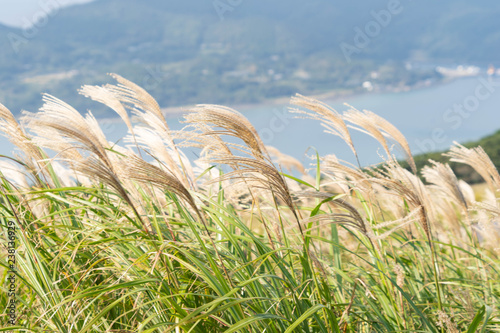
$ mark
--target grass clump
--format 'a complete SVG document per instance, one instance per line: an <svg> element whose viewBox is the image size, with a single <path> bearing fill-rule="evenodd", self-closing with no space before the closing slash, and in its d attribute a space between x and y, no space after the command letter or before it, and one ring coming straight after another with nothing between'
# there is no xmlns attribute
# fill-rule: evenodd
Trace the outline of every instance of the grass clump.
<svg viewBox="0 0 500 333"><path fill-rule="evenodd" d="M2 313L2 327L27 332L438 332L491 332L500 330L497 305L500 300L497 219L500 209L495 195L500 187L498 172L482 150L458 146L449 153L456 161L477 169L489 185L481 202L477 202L472 187L456 178L449 166L435 162L422 171L428 183L423 184L404 136L387 121L370 112L352 109L342 114L317 101L298 95L291 100L300 116L321 121L328 131L343 138L357 157L348 128L364 131L381 142L388 159L376 169L367 170L338 161L334 156L317 156L314 176L308 175L299 162L262 143L254 127L237 111L216 105L198 105L185 116L186 128L177 132L171 131L157 103L145 90L115 74L118 84L101 87L83 87L81 93L114 109L130 128L124 147L107 141L90 111L85 117L64 102L46 94L41 112L24 114L20 124L3 105L0 109L1 130L19 149L19 156L2 158L0 210L3 244L8 243L8 222L16 223L16 326L9 328L7 309ZM7 290L10 266L6 250L0 259L3 291L0 306L5 310L10 302ZM387 140L395 141L404 150L412 171L405 170L392 155ZM200 160L190 161L182 151L186 147L200 148ZM298 168L300 176L283 173L280 168Z"/></svg>

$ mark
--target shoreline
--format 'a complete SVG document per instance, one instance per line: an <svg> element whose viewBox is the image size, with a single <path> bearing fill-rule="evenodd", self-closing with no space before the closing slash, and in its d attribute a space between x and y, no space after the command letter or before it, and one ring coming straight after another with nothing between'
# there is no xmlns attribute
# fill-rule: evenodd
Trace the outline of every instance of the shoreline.
<svg viewBox="0 0 500 333"><path fill-rule="evenodd" d="M283 96L264 100L257 103L233 104L235 105L227 104L218 104L228 107L237 111L246 111L265 106L280 106L289 104L289 102L292 96L288 97ZM334 90L326 92L307 96L320 100L326 100L331 101L337 99L355 96L359 95L359 96L367 94L367 92L358 92L346 90L341 93L337 90ZM166 120L182 117L189 109L204 103L197 104L178 106L162 107L161 110ZM120 116L117 113L115 116L98 118L97 121L105 121L109 123L115 123L122 120ZM379 93L378 91L373 93Z"/></svg>
<svg viewBox="0 0 500 333"><path fill-rule="evenodd" d="M462 78L455 78L451 79L447 78L442 78L444 79L429 82L421 81L412 86L396 87L385 87L372 91L358 91L354 89L346 89L342 90L338 89L334 89L319 93L311 94L306 96L325 102L346 102L341 99L371 95L382 94L401 93L417 91L419 90L448 84L454 81ZM261 106L272 106L289 105L290 100L294 95L290 96L285 96L266 99L256 103L250 103L236 104L232 105L228 103L223 105L238 111L242 111L259 108ZM180 116L189 109L197 105L196 103L192 105L177 106L161 108L167 118L174 118Z"/></svg>
<svg viewBox="0 0 500 333"><path fill-rule="evenodd" d="M432 82L422 81L412 86L394 87L386 87L372 91L357 91L353 89L349 90L332 90L306 96L327 102L345 102L345 98L365 96L369 95L384 94L411 92L429 88L448 84L462 78L456 78L450 79L445 78ZM288 97L284 96L275 98L265 99L257 103L250 103L236 104L232 105L228 103L223 105L238 111L247 111L249 110L267 106L271 107L276 106L289 105L290 99L293 95ZM160 109L167 120L181 117L190 109L202 103L197 104L163 107ZM115 123L122 120L120 116L117 113L116 116L99 118L98 121L105 121L111 123Z"/></svg>
<svg viewBox="0 0 500 333"><path fill-rule="evenodd" d="M285 96L267 99L261 101L256 103L230 104L231 103L224 104L220 104L238 111L245 111L258 108L264 106L279 106L289 104L289 103L292 96L287 97ZM344 98L359 95L364 95L364 92L356 92L352 90L347 90L340 92L337 90L332 90L326 92L307 96L321 100L330 100ZM161 108L166 119L180 117L191 108L204 103L199 103L199 104L176 106Z"/></svg>

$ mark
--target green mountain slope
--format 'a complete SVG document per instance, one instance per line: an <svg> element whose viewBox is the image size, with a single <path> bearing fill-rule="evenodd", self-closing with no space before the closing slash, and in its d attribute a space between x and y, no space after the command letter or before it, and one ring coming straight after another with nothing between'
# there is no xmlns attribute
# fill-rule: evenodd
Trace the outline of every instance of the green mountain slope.
<svg viewBox="0 0 500 333"><path fill-rule="evenodd" d="M500 3L490 0L474 3L463 0L430 1L362 0L335 2L324 0L301 1L297 0L248 1L164 0L135 1L129 0L97 0L91 3L61 9L49 15L46 24L36 25L28 30L14 29L0 26L0 100L17 113L21 108L36 109L39 105L41 92L57 92L58 96L81 108L87 107L85 100L77 96L75 90L83 83L103 84L107 80L103 73L117 72L145 87L165 106L199 103L247 103L296 93L310 94L331 90L361 90L361 82L370 79L372 70L382 73L375 83L382 87L414 84L425 79L438 80L439 76L429 66L410 71L404 66L407 61L429 64L444 62L470 62L482 65L500 64L496 57L500 50L500 27L496 24L500 11ZM397 8L363 46L356 42L356 29L367 30L389 7ZM347 44L357 48L348 62L340 45ZM106 110L96 110L98 116Z"/></svg>

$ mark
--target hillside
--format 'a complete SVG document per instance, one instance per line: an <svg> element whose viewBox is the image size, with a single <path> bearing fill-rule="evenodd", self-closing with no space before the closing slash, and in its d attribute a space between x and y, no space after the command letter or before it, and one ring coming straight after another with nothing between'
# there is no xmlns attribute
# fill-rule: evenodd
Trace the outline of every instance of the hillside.
<svg viewBox="0 0 500 333"><path fill-rule="evenodd" d="M450 162L448 157L442 156L447 151L443 151L439 152L435 152L417 155L415 157L415 161L418 169L421 170L424 166L429 164L428 159L444 163L449 163L457 177L471 184L480 183L484 181L479 175L467 165L451 162ZM479 140L463 143L464 146L468 148L472 148L480 146L484 149L498 170L500 170L500 130ZM409 168L405 161L401 163L406 167Z"/></svg>
<svg viewBox="0 0 500 333"><path fill-rule="evenodd" d="M355 1L334 3L326 0L300 1L296 0L242 1L238 6L230 6L224 1L215 2L202 0L178 1L151 0L146 2L127 0L97 0L91 3L65 8L49 16L46 24L25 30L0 26L0 46L0 100L17 113L21 108L36 109L39 105L41 92L57 92L58 96L83 109L88 105L73 92L83 83L105 83L105 72L117 72L145 87L157 98L163 107L193 103L251 103L299 92L305 94L336 90L361 91L361 83L370 78L381 89L415 85L424 80L439 80L439 75L433 71L433 63L472 63L484 66L499 63L495 56L500 50L500 28L496 23L500 10L500 3L489 0L477 4L466 1L439 1L401 2L376 34L364 45L355 44L356 28L365 29L374 21L374 15L388 8L388 1ZM344 56L346 44L357 47L356 52ZM378 75L375 80L370 74L375 71ZM411 68L406 66L407 61L415 65ZM227 5L215 8L219 3ZM103 110L95 110L98 116Z"/></svg>

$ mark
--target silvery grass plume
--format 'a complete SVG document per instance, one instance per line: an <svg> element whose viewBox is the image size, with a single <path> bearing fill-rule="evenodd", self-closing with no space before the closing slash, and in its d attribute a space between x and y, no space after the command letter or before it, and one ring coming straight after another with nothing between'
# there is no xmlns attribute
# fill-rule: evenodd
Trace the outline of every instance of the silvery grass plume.
<svg viewBox="0 0 500 333"><path fill-rule="evenodd" d="M127 142L134 142L145 151L159 163L160 163L179 179L179 180L183 182L184 186L196 189L195 175L190 162L183 152L179 148L176 152L165 140L165 137L152 128L141 126L135 126L135 137L127 136L124 141Z"/></svg>
<svg viewBox="0 0 500 333"><path fill-rule="evenodd" d="M472 205L472 204L476 202L476 195L474 190L470 184L469 184L463 180L458 181L460 189L466 201L468 207Z"/></svg>
<svg viewBox="0 0 500 333"><path fill-rule="evenodd" d="M340 165L343 167L335 155L331 154L321 157L320 164L320 168L321 172L324 177L324 181L319 185L326 192L345 193L345 194L349 193L350 189L350 179L347 173L334 167L336 165Z"/></svg>
<svg viewBox="0 0 500 333"><path fill-rule="evenodd" d="M188 160L183 158L183 153L180 151L176 142L176 133L170 129L162 111L158 103L146 90L134 83L116 74L108 74L119 82L117 85L108 84L103 87L110 94L127 108L131 110L138 120L155 132L168 147L168 150L173 152L173 159L166 158L164 162L172 169L180 168L182 174L181 178L185 184L195 188L195 182L192 167ZM118 108L120 116L123 112L122 108ZM134 143L135 141L134 131L131 131ZM155 149L157 148L147 145L150 148ZM178 164L175 165L173 161Z"/></svg>
<svg viewBox="0 0 500 333"><path fill-rule="evenodd" d="M145 89L126 79L117 74L108 74L119 83L116 85L107 84L103 87L116 97L120 102L124 104L133 111L156 115L158 120L162 121L168 129L168 126L158 103Z"/></svg>
<svg viewBox="0 0 500 333"><path fill-rule="evenodd" d="M379 184L372 182L369 173L365 172L370 170L369 168L365 170L351 166L348 164L342 164L334 155L328 155L323 158L321 164L321 171L323 175L333 180L334 183L341 187L343 193L351 193L356 191L365 196L369 201L374 202L380 214L384 217L384 208L387 209L396 216L404 216L404 212L401 211L400 205L395 204L393 198L396 193ZM384 207L380 206L383 201L388 202L389 206Z"/></svg>
<svg viewBox="0 0 500 333"><path fill-rule="evenodd" d="M488 224L484 222L487 221L490 223L495 224L495 232L488 236L498 239L500 235L500 200L490 189L485 189L484 196L481 201L475 201L472 206L471 210L475 212L479 216L475 218L483 225ZM498 246L498 242L496 245Z"/></svg>
<svg viewBox="0 0 500 333"><path fill-rule="evenodd" d="M6 161L0 160L0 177L7 180L11 184L13 184L15 188L20 188L24 190L29 190L29 185L25 173L25 169L21 168L18 164L11 161Z"/></svg>
<svg viewBox="0 0 500 333"><path fill-rule="evenodd" d="M495 206L499 204L499 200L496 195L495 192L492 191L488 188L486 188L483 193L483 196L481 202L487 203L488 204L492 206Z"/></svg>
<svg viewBox="0 0 500 333"><path fill-rule="evenodd" d="M372 182L367 171L347 164L342 164L335 156L327 156L321 160L321 170L322 174L331 179L342 189L343 193L349 194L356 191L367 197L365 198L372 202L376 202L376 206L378 206L380 213L384 214L380 205L381 200L384 196L382 195L388 192L384 189L383 194L375 191L377 184Z"/></svg>
<svg viewBox="0 0 500 333"><path fill-rule="evenodd" d="M272 163L253 158L236 156L221 156L218 158L214 157L211 161L217 164L224 164L235 167L233 171L223 174L219 179L213 180L210 183L229 180L232 184L245 183L251 187L260 190L271 193L275 201L275 205L280 204L276 199L287 206L298 224L299 218L287 183L285 179ZM299 223L299 229L303 236L303 231Z"/></svg>
<svg viewBox="0 0 500 333"><path fill-rule="evenodd" d="M196 204L194 199L183 183L171 172L160 167L149 163L133 153L129 153L125 159L126 165L126 174L128 178L144 184L151 184L165 190L165 189L175 194L190 206L199 218L203 220L199 209Z"/></svg>
<svg viewBox="0 0 500 333"><path fill-rule="evenodd" d="M5 137L13 144L18 147L21 151L25 153L27 158L41 159L43 158L39 151L38 147L31 142L29 136L25 132L23 128L17 121L9 109L2 104L0 104L0 129Z"/></svg>
<svg viewBox="0 0 500 333"><path fill-rule="evenodd" d="M235 110L216 105L199 105L189 110L184 116L184 123L189 124L180 132L185 140L182 144L189 147L195 147L201 149L201 162L210 164L219 159L238 156L237 154L250 157L255 156L259 159L264 158L263 150L266 148L261 141L255 129L245 117ZM221 135L227 135L242 140L244 144L229 143L222 138ZM237 164L228 164L233 170L239 169Z"/></svg>
<svg viewBox="0 0 500 333"><path fill-rule="evenodd" d="M93 115L89 112L85 118L75 109L68 104L46 93L43 97L44 104L38 113L32 113L24 112L23 121L30 130L37 135L36 142L47 148L60 152L65 148L71 146L75 150L87 154L94 154L111 168L112 166L108 156L107 150L111 147Z"/></svg>
<svg viewBox="0 0 500 333"><path fill-rule="evenodd" d="M450 233L454 235L453 237L448 239L447 242L452 243L456 240L461 240L467 241L467 236L464 229L461 224L461 217L463 214L457 214L457 206L441 194L436 194L436 197L433 196L436 209L436 216L439 216L441 223L435 224L436 228L439 233L439 239L443 240L443 236L445 236L446 232ZM469 229L470 227L470 221L469 223Z"/></svg>
<svg viewBox="0 0 500 333"><path fill-rule="evenodd" d="M47 200L39 200L39 195L30 193L29 190L34 187L41 189L49 187L53 188L57 186L52 178L48 168L53 168L47 160L44 152L27 133L22 123L18 123L10 111L0 103L0 130L8 139L11 143L20 149L24 156L16 156L17 160L9 158L16 163L9 168L4 160L0 168L0 174L2 179L9 182L15 189L23 206L27 207L33 215L40 219L46 217L49 210ZM9 162L8 165L13 165Z"/></svg>
<svg viewBox="0 0 500 333"><path fill-rule="evenodd" d="M34 180L38 185L42 184L38 176L43 176L46 184L50 183L50 177L47 173L45 160L45 154L26 132L23 125L18 122L8 108L7 108L2 104L0 104L0 132L15 146L25 155L19 159L24 163L28 170L27 171L33 176Z"/></svg>
<svg viewBox="0 0 500 333"><path fill-rule="evenodd" d="M447 313L441 310L439 311L438 312L438 317L437 326L441 328L444 333L445 328L447 333L457 333L461 332L457 329L456 325L451 319Z"/></svg>
<svg viewBox="0 0 500 333"><path fill-rule="evenodd" d="M45 147L60 153L73 149L79 153L81 157L76 160L64 159L73 169L87 176L91 179L96 179L113 188L126 203L131 207L138 219L142 222L142 218L138 212L128 192L121 182L125 171L124 164L120 159L120 153L114 151L112 146L108 143L97 121L90 111L85 118L75 109L66 103L46 93L43 97L44 104L38 113L34 114L25 112L23 121L30 130L38 136L33 140Z"/></svg>
<svg viewBox="0 0 500 333"><path fill-rule="evenodd" d="M112 91L106 87L98 86L84 85L79 89L79 93L84 96L107 106L116 112L125 123L129 131L132 135L134 134L133 127L129 116L127 111L124 106Z"/></svg>
<svg viewBox="0 0 500 333"><path fill-rule="evenodd" d="M306 173L305 169L301 162L295 158L289 155L283 153L278 149L274 147L266 145L266 149L269 153L272 159L272 161L291 173L295 169L302 174Z"/></svg>
<svg viewBox="0 0 500 333"><path fill-rule="evenodd" d="M335 180L341 184L347 185L346 192L350 186L351 187L355 186L360 187L369 192L372 187L367 174L362 170L355 167L349 165L343 164L333 155L328 155L323 157L321 161L321 172L325 175Z"/></svg>
<svg viewBox="0 0 500 333"><path fill-rule="evenodd" d="M285 179L273 164L266 148L254 127L241 113L229 108L216 105L198 105L184 116L185 121L193 134L190 138L194 146L198 146L204 142L208 142L210 148L205 151L205 158L208 162L231 167L234 170L208 183L225 182L233 185L246 184L254 203L258 204L257 192L270 193L274 204L278 209L279 201L287 206L298 224L299 219L291 197L289 188ZM243 141L243 143L229 143L222 140L221 136L229 136ZM299 223L300 234L304 237L302 230ZM270 238L268 227L265 223L266 230ZM280 214L278 219L283 222Z"/></svg>
<svg viewBox="0 0 500 333"><path fill-rule="evenodd" d="M413 211L420 208L422 209L419 211L420 223L430 243L432 238L430 221L434 219L434 209L430 195L427 189L420 179L416 175L401 167L395 159L392 158L383 166L383 170L372 170L374 177L370 178L370 182L381 185L392 190L394 194L405 200Z"/></svg>
<svg viewBox="0 0 500 333"><path fill-rule="evenodd" d="M216 151L220 153L225 153L226 148L233 149L238 152L253 156L258 159L266 159L270 160L269 155L264 144L252 124L239 112L230 108L217 105L199 105L189 110L185 117L184 123L189 123L194 131L199 133L197 135L193 135L193 139L198 140L202 140L206 137L211 137L215 139L217 143L220 143L220 137L226 135L242 140L245 145L227 142Z"/></svg>
<svg viewBox="0 0 500 333"><path fill-rule="evenodd" d="M400 145L405 155L405 158L410 166L414 174L417 174L417 169L408 142L401 132L393 125L385 119L370 111L365 110L362 112L347 104L345 104L351 108L343 114L343 119L359 127L348 125L352 128L369 135L376 139L383 147L389 159L392 155L385 137L390 138Z"/></svg>
<svg viewBox="0 0 500 333"><path fill-rule="evenodd" d="M500 188L500 174L491 160L482 147L471 148L467 148L454 141L455 146L453 146L449 152L443 155L450 157L452 161L469 165L471 167L484 179L493 193L496 193Z"/></svg>
<svg viewBox="0 0 500 333"><path fill-rule="evenodd" d="M243 183L247 185L252 196L254 189L270 193L277 208L280 201L287 206L295 219L299 223L299 219L286 180L273 164L266 148L254 127L243 115L232 109L215 105L199 105L191 110L185 117L185 123L189 124L197 134L192 135L195 142L210 137L214 145L206 157L207 161L217 164L230 166L233 170L210 182L229 181L234 184ZM221 138L226 135L242 140L244 144L227 143L221 144ZM299 224L300 234L304 237L300 224Z"/></svg>
<svg viewBox="0 0 500 333"><path fill-rule="evenodd" d="M485 209L478 209L473 226L473 232L477 239L478 243L480 243L483 248L487 248L491 249L495 252L499 252L500 250L498 246L498 239L500 236L500 220L498 217L498 211L494 212L493 213L490 209L494 207L490 207ZM485 276L485 284L487 278Z"/></svg>
<svg viewBox="0 0 500 333"><path fill-rule="evenodd" d="M425 166L422 171L422 174L428 183L429 183L451 201L459 205L466 214L468 209L468 205L457 178L450 166L447 164L439 163L432 160L429 160L433 167Z"/></svg>
<svg viewBox="0 0 500 333"><path fill-rule="evenodd" d="M496 199L495 202L478 202L474 205L473 209L476 213L472 227L473 234L477 237L477 240L481 245L483 247L492 249L496 252L500 252L500 248L498 245L498 240L500 236L500 208Z"/></svg>
<svg viewBox="0 0 500 333"><path fill-rule="evenodd" d="M471 232L472 230L471 220L469 212L469 202L463 192L459 182L451 167L447 164L439 163L429 159L432 166L425 166L421 173L429 184L429 189L435 191L433 198L436 209L443 216L442 223L436 225L442 228L447 224L451 226L450 230L455 234L456 239L464 238L466 236L462 231L456 207L458 207L460 215L465 217L468 226ZM444 232L439 234L443 236Z"/></svg>
<svg viewBox="0 0 500 333"><path fill-rule="evenodd" d="M498 236L500 236L500 202L495 193L488 189L486 189L483 198L480 202L476 201L473 203L471 210L477 213L477 217L476 230L478 225L482 228L477 230L480 232L486 233L485 238L492 240L496 240L496 243L494 245L498 246ZM490 235L487 231L491 231Z"/></svg>
<svg viewBox="0 0 500 333"><path fill-rule="evenodd" d="M407 211L406 207L396 200L394 199L399 195L392 190L382 185L374 183L375 184L370 184L373 191L373 195L375 199L375 201L379 207L381 212L383 212L383 218L387 218L388 216L392 216L396 219L400 219L405 217L407 215Z"/></svg>
<svg viewBox="0 0 500 333"><path fill-rule="evenodd" d="M202 123L189 124L182 130L178 134L183 141L180 142L180 146L185 147L191 147L200 149L200 160L204 160L206 164L211 155L234 155L227 143L218 135L212 134L206 134L212 131L210 127Z"/></svg>
<svg viewBox="0 0 500 333"><path fill-rule="evenodd" d="M326 104L315 99L296 94L296 96L291 98L290 104L302 107L313 112L310 112L295 108L290 108L291 113L299 114L298 118L315 120L320 121L321 125L325 128L325 132L335 135L343 139L350 148L358 161L359 166L359 159L347 126L342 117L337 111Z"/></svg>

